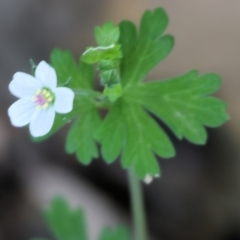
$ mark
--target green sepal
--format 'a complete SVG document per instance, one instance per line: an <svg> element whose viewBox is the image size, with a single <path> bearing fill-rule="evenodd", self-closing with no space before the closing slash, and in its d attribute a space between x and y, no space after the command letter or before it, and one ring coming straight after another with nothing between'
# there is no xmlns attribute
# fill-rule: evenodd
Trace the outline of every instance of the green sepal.
<svg viewBox="0 0 240 240"><path fill-rule="evenodd" d="M119 27L115 27L113 23L114 22L109 21L105 23L100 27L99 26L95 27L95 31L94 29L96 41L99 46L109 46L109 45L117 43L120 35L120 32Z"/></svg>

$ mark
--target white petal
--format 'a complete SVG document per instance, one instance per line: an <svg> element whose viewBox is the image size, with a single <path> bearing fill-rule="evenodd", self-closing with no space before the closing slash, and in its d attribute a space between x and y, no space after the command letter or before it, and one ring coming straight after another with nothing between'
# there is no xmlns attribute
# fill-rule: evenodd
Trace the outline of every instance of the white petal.
<svg viewBox="0 0 240 240"><path fill-rule="evenodd" d="M148 173L145 177L144 181L146 184L150 184L152 181L153 179Z"/></svg>
<svg viewBox="0 0 240 240"><path fill-rule="evenodd" d="M13 79L10 83L9 85L9 89L12 94L19 98L28 97L34 95L37 89L41 88L41 81L40 83L37 79L30 75L22 72L18 72L14 74Z"/></svg>
<svg viewBox="0 0 240 240"><path fill-rule="evenodd" d="M31 120L33 116L35 111L36 111L36 107L34 103L29 99L20 99L14 103L10 106L8 110L8 114L10 118L12 125L16 127L21 127L27 125Z"/></svg>
<svg viewBox="0 0 240 240"><path fill-rule="evenodd" d="M57 84L57 78L55 69L53 68L48 64L44 61L41 61L38 65L35 72L35 76L38 80L42 82L43 86L46 87L51 88L49 89L54 90L56 88Z"/></svg>
<svg viewBox="0 0 240 240"><path fill-rule="evenodd" d="M61 114L67 113L71 111L72 111L73 107L74 92L69 88L63 87L58 87L60 88L56 88L54 92L55 93L55 97L54 108L57 113L63 113Z"/></svg>
<svg viewBox="0 0 240 240"><path fill-rule="evenodd" d="M49 107L49 108L42 110L38 110L30 123L30 132L33 137L38 137L46 135L51 129L53 125L55 116L55 113L53 107Z"/></svg>

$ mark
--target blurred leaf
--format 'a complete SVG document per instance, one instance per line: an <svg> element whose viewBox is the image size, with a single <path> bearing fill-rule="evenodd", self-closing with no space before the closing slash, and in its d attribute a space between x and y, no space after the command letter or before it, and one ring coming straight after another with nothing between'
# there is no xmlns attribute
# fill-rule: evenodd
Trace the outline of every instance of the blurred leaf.
<svg viewBox="0 0 240 240"><path fill-rule="evenodd" d="M130 236L128 229L124 226L118 226L116 229L106 228L101 232L99 240L129 240L131 239Z"/></svg>
<svg viewBox="0 0 240 240"><path fill-rule="evenodd" d="M88 240L85 218L85 217L82 209L78 208L74 210L71 210L67 202L62 198L58 197L53 200L49 209L45 211L46 218L51 229L58 240Z"/></svg>
<svg viewBox="0 0 240 240"><path fill-rule="evenodd" d="M100 26L95 27L95 37L98 45L101 46L109 46L109 45L117 43L117 42L119 38L120 32L119 27L115 27L113 23L113 22L110 21L105 23L104 22L103 26L99 27Z"/></svg>
<svg viewBox="0 0 240 240"><path fill-rule="evenodd" d="M30 240L46 240L48 239L42 238L33 238Z"/></svg>

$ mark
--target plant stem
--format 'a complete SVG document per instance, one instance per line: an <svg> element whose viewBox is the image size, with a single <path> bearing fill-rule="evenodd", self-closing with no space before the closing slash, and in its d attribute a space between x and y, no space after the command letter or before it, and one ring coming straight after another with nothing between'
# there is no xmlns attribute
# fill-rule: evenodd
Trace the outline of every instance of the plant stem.
<svg viewBox="0 0 240 240"><path fill-rule="evenodd" d="M147 235L146 222L145 213L143 205L143 197L140 182L135 174L133 170L129 169L129 182L130 186L131 202L132 211L134 223L135 235L135 239L138 240L147 240Z"/></svg>

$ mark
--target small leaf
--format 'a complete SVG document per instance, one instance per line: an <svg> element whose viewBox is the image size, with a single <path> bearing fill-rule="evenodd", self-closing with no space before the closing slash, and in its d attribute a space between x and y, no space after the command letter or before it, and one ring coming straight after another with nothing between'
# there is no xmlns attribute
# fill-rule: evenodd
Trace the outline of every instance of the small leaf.
<svg viewBox="0 0 240 240"><path fill-rule="evenodd" d="M93 48L93 47L88 48L82 55L81 58L82 61L88 64L92 64L100 62L101 60L105 60L121 58L122 57L121 48L120 50L121 46L119 44L115 45L113 44L106 47L103 47L101 46Z"/></svg>
<svg viewBox="0 0 240 240"><path fill-rule="evenodd" d="M109 22L104 23L104 25L100 27L95 27L95 37L97 42L99 46L109 46L109 45L117 43L117 42L119 38L120 33L119 28L114 26L113 22L109 21Z"/></svg>
<svg viewBox="0 0 240 240"><path fill-rule="evenodd" d="M84 164L88 164L91 162L92 158L97 158L98 156L98 150L96 145L94 141L94 133L99 126L101 122L101 119L98 112L96 108L92 108L82 114L75 122L68 133L66 144L66 150L68 153L72 153L76 152L77 157L79 161L80 161Z"/></svg>
<svg viewBox="0 0 240 240"><path fill-rule="evenodd" d="M121 35L119 41L122 47L123 57L121 67L121 73L123 87L129 84L135 84L143 80L149 72L169 54L173 47L174 43L173 37L169 35L161 36L165 29L168 23L168 18L166 13L162 8L158 8L152 12L148 11L143 15L140 26L139 37L136 37L136 29L132 23L128 21L121 22L119 26Z"/></svg>
<svg viewBox="0 0 240 240"><path fill-rule="evenodd" d="M99 240L130 240L130 234L128 230L125 226L121 226L121 225L115 229L107 228L103 229L100 235L100 236Z"/></svg>
<svg viewBox="0 0 240 240"><path fill-rule="evenodd" d="M58 240L88 240L85 218L85 217L82 209L78 208L74 210L71 210L67 202L62 198L58 197L53 200L50 207L45 213L46 218L49 225L54 234Z"/></svg>

